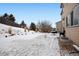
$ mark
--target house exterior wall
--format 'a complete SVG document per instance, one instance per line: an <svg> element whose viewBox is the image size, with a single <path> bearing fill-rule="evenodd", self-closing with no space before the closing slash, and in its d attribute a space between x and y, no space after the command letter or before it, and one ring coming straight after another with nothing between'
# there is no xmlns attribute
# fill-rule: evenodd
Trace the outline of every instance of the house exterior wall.
<svg viewBox="0 0 79 59"><path fill-rule="evenodd" d="M56 31L59 32L62 30L62 22L60 21L56 23Z"/></svg>
<svg viewBox="0 0 79 59"><path fill-rule="evenodd" d="M75 6L77 4L71 3L66 3L62 4L64 5L62 9L63 11L61 16L62 22L62 27L65 27L66 26L65 21L66 16L68 16L71 12Z"/></svg>
<svg viewBox="0 0 79 59"><path fill-rule="evenodd" d="M63 14L61 16L62 18L69 14L73 9L74 8L76 4L74 3L64 3L63 6L64 4L63 9Z"/></svg>
<svg viewBox="0 0 79 59"><path fill-rule="evenodd" d="M66 37L68 37L71 40L76 43L76 44L79 45L79 4L76 3L65 3L63 4L64 6L62 7L62 10L63 10L62 14L61 14L62 24L65 29L66 33L65 35L66 35ZM71 25L71 21L72 19L71 19L71 13L73 11L73 25ZM67 26L67 23L68 23L68 26ZM68 21L68 22L65 21ZM67 19L66 18L67 17ZM69 22L69 23L68 22ZM77 23L78 22L78 23Z"/></svg>
<svg viewBox="0 0 79 59"><path fill-rule="evenodd" d="M66 28L66 36L78 45L79 45L79 27L73 27L69 28Z"/></svg>

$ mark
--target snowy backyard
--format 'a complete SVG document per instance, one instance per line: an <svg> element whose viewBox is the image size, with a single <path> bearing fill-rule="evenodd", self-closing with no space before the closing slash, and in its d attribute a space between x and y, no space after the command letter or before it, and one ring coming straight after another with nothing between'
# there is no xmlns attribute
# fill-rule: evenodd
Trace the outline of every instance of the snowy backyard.
<svg viewBox="0 0 79 59"><path fill-rule="evenodd" d="M11 29L13 34L15 35L13 35L9 34L8 31L10 26L2 24L0 24L0 56L78 56L79 54L79 53L71 53L76 51L74 49L72 46L73 43L72 42L68 40L64 40L59 38L59 34L47 33L36 32L32 31L28 31L28 29L25 33L24 30L25 29L14 27L10 27L13 29Z"/></svg>
<svg viewBox="0 0 79 59"><path fill-rule="evenodd" d="M77 9L79 10L78 7L79 7L78 3L73 4L57 3L56 4L52 3L51 4L49 3L2 3L4 4L0 4L0 11L1 9L0 16L0 56L79 56L79 39L78 41L79 37L78 38L79 34L79 26L74 26L77 25L78 25L79 21L79 17L76 16L79 16ZM69 8L69 12L67 9ZM68 5L68 8L67 7Z"/></svg>
<svg viewBox="0 0 79 59"><path fill-rule="evenodd" d="M51 33L43 33L30 31L25 33L23 30L24 29L16 28L12 27L12 28L16 34L14 36L10 36L10 35L4 32L8 31L6 29L8 29L8 26L0 24L0 28L1 26L0 30L0 55L5 56L59 56L60 55L60 51L58 43L58 39L57 38L58 34L54 35ZM1 31L3 29L4 29L6 30ZM7 35L7 37L4 36Z"/></svg>

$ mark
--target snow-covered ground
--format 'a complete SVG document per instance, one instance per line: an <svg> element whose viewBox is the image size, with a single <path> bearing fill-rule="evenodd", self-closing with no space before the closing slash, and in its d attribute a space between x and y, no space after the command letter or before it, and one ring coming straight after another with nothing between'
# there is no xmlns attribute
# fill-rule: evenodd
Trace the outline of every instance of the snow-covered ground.
<svg viewBox="0 0 79 59"><path fill-rule="evenodd" d="M28 33L28 30L25 34L24 29L13 27L12 26L12 31L13 31L15 32L12 32L16 34L13 36L9 36L9 34L7 33L9 26L1 24L0 25L0 55L4 56L4 55L8 56L12 55L10 56L59 56L60 55L60 51L58 43L58 39L57 38L58 34L54 35L50 33L42 33L30 31ZM5 37L5 35L8 35L8 37ZM20 35L17 35L18 34Z"/></svg>

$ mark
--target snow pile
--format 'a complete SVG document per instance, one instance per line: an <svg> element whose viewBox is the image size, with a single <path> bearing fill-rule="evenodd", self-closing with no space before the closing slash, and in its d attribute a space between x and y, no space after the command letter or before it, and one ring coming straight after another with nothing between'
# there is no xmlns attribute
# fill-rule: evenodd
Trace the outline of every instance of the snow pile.
<svg viewBox="0 0 79 59"><path fill-rule="evenodd" d="M23 28L14 27L2 24L0 24L0 33L3 34L8 33L9 28L11 28L13 34L19 34L25 31L24 30Z"/></svg>

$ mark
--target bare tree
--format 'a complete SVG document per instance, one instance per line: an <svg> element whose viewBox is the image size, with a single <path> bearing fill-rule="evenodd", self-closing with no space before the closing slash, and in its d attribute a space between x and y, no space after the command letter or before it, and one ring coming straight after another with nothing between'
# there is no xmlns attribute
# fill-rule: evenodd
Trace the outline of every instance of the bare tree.
<svg viewBox="0 0 79 59"><path fill-rule="evenodd" d="M51 23L50 22L45 20L45 21L38 22L37 27L39 30L39 31L44 32L50 32L52 29Z"/></svg>

